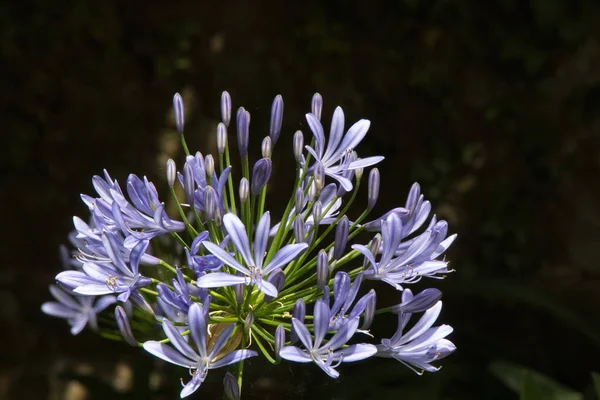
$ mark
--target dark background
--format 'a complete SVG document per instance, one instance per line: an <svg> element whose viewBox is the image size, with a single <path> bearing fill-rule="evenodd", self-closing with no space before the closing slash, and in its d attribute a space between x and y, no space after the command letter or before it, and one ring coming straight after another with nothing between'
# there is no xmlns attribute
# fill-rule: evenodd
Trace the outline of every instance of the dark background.
<svg viewBox="0 0 600 400"><path fill-rule="evenodd" d="M39 305L50 298L46 288L60 270L58 247L72 228L71 215L87 215L78 194L92 192L91 177L106 168L122 183L131 172L162 182L166 157L181 157L170 113L171 95L180 90L186 100L186 132L191 148L214 153L214 130L219 117L219 92L229 90L236 108L243 104L252 114L251 141L255 151L268 130L270 103L280 93L285 101L284 128L274 160L291 157L291 137L297 128L309 133L303 118L315 90L324 95L324 121L327 128L335 104L343 106L348 123L364 117L373 121L369 135L360 148L362 155L382 154L382 192L376 213L402 204L411 183L417 180L437 213L460 235L447 255L457 272L446 280L420 283L419 288L440 284L445 296L441 322L453 325L457 353L445 360L441 372L418 377L395 361L369 361L340 368L342 379L333 382L314 366L267 365L253 360L244 390L248 398L314 398L493 399L518 398L490 370L490 364L503 360L526 366L592 398L590 372L597 368L600 342L598 245L600 221L598 173L600 168L600 3L596 1L524 0L403 0L385 2L307 2L197 3L93 1L42 2L0 2L0 88L2 244L0 283L0 320L3 344L0 357L0 398L95 398L174 398L184 370L154 364L152 358L121 343L107 341L88 331L72 338L65 323L41 314ZM219 398L221 373L210 373L202 398ZM378 323L384 335L394 333L394 319ZM276 171L271 188L288 177L289 171ZM150 371L154 389L147 389ZM277 189L269 197L277 204Z"/></svg>

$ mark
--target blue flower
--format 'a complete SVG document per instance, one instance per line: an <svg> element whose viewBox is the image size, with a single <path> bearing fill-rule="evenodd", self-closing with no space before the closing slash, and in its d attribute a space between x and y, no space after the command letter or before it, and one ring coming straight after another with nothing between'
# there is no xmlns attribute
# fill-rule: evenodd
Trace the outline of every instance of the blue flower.
<svg viewBox="0 0 600 400"><path fill-rule="evenodd" d="M196 255L200 249L200 245L210 237L208 231L202 232L193 240L189 250L185 248L186 257L188 262L188 266L193 269L198 277L202 276L205 272L218 269L223 266L223 262L218 258L212 254L201 256ZM228 238L221 243L221 247L225 247L229 241Z"/></svg>
<svg viewBox="0 0 600 400"><path fill-rule="evenodd" d="M369 344L354 344L342 349L341 347L349 341L357 330L359 322L358 317L345 323L325 344L323 341L329 329L331 313L324 300L320 299L315 303L314 316L314 342L307 327L297 319L292 318L292 324L305 349L294 346L283 347L279 353L281 357L287 360L302 363L313 362L331 377L336 378L340 375L335 369L343 362L355 362L373 356L377 351L376 346Z"/></svg>
<svg viewBox="0 0 600 400"><path fill-rule="evenodd" d="M81 332L86 325L89 325L93 330L97 330L97 323L96 314L101 312L110 305L116 302L115 296L90 297L92 296L73 296L55 285L49 287L50 292L57 302L44 302L41 308L44 313L53 316L66 319L71 327L71 332L74 336Z"/></svg>
<svg viewBox="0 0 600 400"><path fill-rule="evenodd" d="M352 189L352 182L343 175L346 171L370 166L380 162L385 157L379 156L370 157L352 161L347 157L362 140L366 134L370 126L370 121L363 119L353 124L344 136L344 115L341 108L337 106L332 119L331 128L327 148L325 145L325 137L323 127L318 117L311 113L306 114L307 121L316 141L315 149L307 145L306 149L315 158L315 164L322 164L325 170L325 174L337 180L347 192Z"/></svg>
<svg viewBox="0 0 600 400"><path fill-rule="evenodd" d="M425 371L432 372L438 371L440 367L434 367L431 362L444 358L456 349L455 344L444 338L453 331L452 327L445 325L432 327L440 313L443 304L439 300L435 305L425 312L418 322L407 332L403 334L403 331L411 317L412 313L400 313L398 317L398 329L391 339L382 339L381 344L377 346L377 357L393 358L401 362L420 375ZM403 302L409 302L413 294L409 296L403 296Z"/></svg>
<svg viewBox="0 0 600 400"><path fill-rule="evenodd" d="M339 330L342 325L359 317L364 311L370 301L375 301L375 292L372 290L366 294L351 308L359 289L363 278L362 274L358 275L351 285L349 275L344 272L338 272L334 278L334 301L330 311L331 319L329 325L330 330ZM329 296L329 290L326 286L325 291L327 300Z"/></svg>
<svg viewBox="0 0 600 400"><path fill-rule="evenodd" d="M202 243L207 249L225 264L233 268L244 276L239 276L222 272L211 272L197 279L197 286L207 288L229 286L240 284L254 285L265 294L276 298L278 291L275 286L266 280L267 276L276 269L286 265L308 247L306 243L286 245L275 254L268 264L263 267L265 253L269 237L270 219L269 213L267 211L261 218L257 226L253 245L254 251L252 252L244 224L235 214L229 213L224 216L223 223L236 249L241 255L246 267L236 260L226 251L214 243L207 241Z"/></svg>
<svg viewBox="0 0 600 400"><path fill-rule="evenodd" d="M105 232L102 236L102 241L111 262L106 263L94 262L85 262L81 271L65 271L58 274L55 278L68 288L72 288L75 293L92 296L119 293L118 300L125 303L131 295L135 293L135 299L145 305L146 303L142 296L137 292L138 288L149 285L152 280L139 274L139 263L148 246L148 241L141 241L130 251L129 268L118 250L118 241L115 235Z"/></svg>
<svg viewBox="0 0 600 400"><path fill-rule="evenodd" d="M352 248L359 251L363 254L370 265L364 272L365 278L370 279L381 280L393 286L398 290L403 290L401 284L418 282L423 276L438 278L442 275L451 272L447 267L447 261L436 260L451 244L455 240L456 234L446 238L448 229L447 223L443 221L436 222L435 216L427 230L405 244L401 243L405 233L401 219L396 213L391 213L382 224L382 242L381 257L379 261L375 261L375 256L368 247L361 245L353 245Z"/></svg>
<svg viewBox="0 0 600 400"><path fill-rule="evenodd" d="M159 294L159 298L168 305L186 314L188 313L190 306L194 303L190 296L193 296L202 299L203 304L208 304L206 301L208 294L206 289L198 288L186 282L180 269L176 268L176 279L173 279L173 290L170 290L167 285L161 283L157 284L157 290Z"/></svg>
<svg viewBox="0 0 600 400"><path fill-rule="evenodd" d="M205 379L210 369L220 368L257 355L256 351L246 350L236 350L226 354L220 354L223 348L232 335L235 324L228 325L218 336L211 350L207 350L207 339L208 333L207 329L208 307L195 303L189 308L188 319L190 333L197 350L193 349L169 320L164 319L162 325L165 333L173 347L156 341L148 341L143 344L143 348L153 355L163 360L189 369L192 378L184 387L180 394L182 398L188 396L196 391Z"/></svg>

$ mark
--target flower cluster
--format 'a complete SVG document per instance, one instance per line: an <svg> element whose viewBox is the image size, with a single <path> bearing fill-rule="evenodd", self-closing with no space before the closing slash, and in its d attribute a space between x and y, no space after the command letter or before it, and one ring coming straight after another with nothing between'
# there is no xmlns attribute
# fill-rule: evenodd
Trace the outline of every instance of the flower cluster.
<svg viewBox="0 0 600 400"><path fill-rule="evenodd" d="M367 218L377 203L380 189L380 174L374 166L384 160L381 156L360 157L356 151L371 125L368 120L359 120L347 129L343 109L336 107L327 138L321 119L323 104L320 94L315 94L306 120L313 136L305 146L303 132L297 131L291 140L296 169L289 174L295 182L284 212L276 216L266 208L270 180L274 170L272 156L281 134L284 102L278 95L272 104L270 130L261 143L262 157L251 166L249 153L250 113L240 106L233 122L231 97L225 91L221 99L222 122L216 127L216 155L190 154L184 136L184 106L180 94L173 96L175 123L186 157L180 169L172 159L165 166L169 194L161 201L156 186L145 177L128 176L124 189L107 173L92 178L96 196L81 195L91 214L87 221L74 217L75 232L69 238L76 249L49 291L59 301L42 304L44 313L66 319L77 335L86 325L108 337L141 347L157 358L188 369L191 377L180 392L183 398L198 390L210 370L235 364L224 377L225 395L234 399L240 397L244 360L261 354L270 362L314 363L332 378L338 378L340 364L375 357L394 358L420 374L439 369L431 364L451 353L456 347L446 338L453 330L447 325L433 326L442 308L440 290L429 288L414 295L407 286L426 278L442 278L451 271L442 255L457 236L448 234L448 223L430 216L431 206L414 183L404 204L375 219ZM377 314L391 313L398 314L398 330L390 338L376 339L368 331ZM365 168L370 168L367 185L367 208L352 221L346 214L359 192ZM399 304L376 308L377 293L398 291ZM239 163L232 167L229 131L235 129ZM419 320L407 328L413 314L423 313ZM113 305L114 315L106 309Z"/></svg>

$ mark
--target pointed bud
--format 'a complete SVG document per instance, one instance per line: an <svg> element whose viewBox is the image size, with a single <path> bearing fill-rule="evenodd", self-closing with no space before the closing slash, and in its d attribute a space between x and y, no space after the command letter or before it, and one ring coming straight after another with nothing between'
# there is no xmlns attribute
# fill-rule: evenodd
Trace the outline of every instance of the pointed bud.
<svg viewBox="0 0 600 400"><path fill-rule="evenodd" d="M124 340L130 345L136 347L138 344L137 340L134 337L127 315L124 309L120 305L115 307L115 318L119 329Z"/></svg>
<svg viewBox="0 0 600 400"><path fill-rule="evenodd" d="M317 196L318 195L317 191L317 187L314 181L310 184L308 192L308 200L309 202L313 202Z"/></svg>
<svg viewBox="0 0 600 400"><path fill-rule="evenodd" d="M374 236L369 245L369 249L375 258L378 254L381 247L382 241L382 237L379 233ZM366 257L363 263L363 268L367 268L370 265L367 258L366 260Z"/></svg>
<svg viewBox="0 0 600 400"><path fill-rule="evenodd" d="M222 155L223 154L224 154L227 143L227 129L224 123L219 123L217 127L217 146L218 154Z"/></svg>
<svg viewBox="0 0 600 400"><path fill-rule="evenodd" d="M292 317L297 319L302 323L304 323L304 321L306 313L306 306L303 300L299 299L300 300L297 300L293 308L292 313ZM293 344L297 342L299 338L298 337L292 325L291 334L291 343Z"/></svg>
<svg viewBox="0 0 600 400"><path fill-rule="evenodd" d="M254 323L254 315L251 311L246 317L244 321L244 332L247 336L249 333L251 328Z"/></svg>
<svg viewBox="0 0 600 400"><path fill-rule="evenodd" d="M303 210L304 206L304 190L300 187L299 186L296 190L295 195L295 212L296 214L300 214Z"/></svg>
<svg viewBox="0 0 600 400"><path fill-rule="evenodd" d="M328 284L329 280L329 266L328 262L327 253L323 249L319 251L317 258L317 286L322 290Z"/></svg>
<svg viewBox="0 0 600 400"><path fill-rule="evenodd" d="M311 107L311 111L320 121L323 105L323 100L322 96L318 93L315 93L312 98Z"/></svg>
<svg viewBox="0 0 600 400"><path fill-rule="evenodd" d="M261 146L261 153L263 158L271 158L272 152L272 139L268 136L263 139Z"/></svg>
<svg viewBox="0 0 600 400"><path fill-rule="evenodd" d="M270 158L262 158L256 162L253 168L251 187L251 194L254 196L258 195L261 190L267 183L270 177L272 170L272 162Z"/></svg>
<svg viewBox="0 0 600 400"><path fill-rule="evenodd" d="M194 178L193 169L190 163L186 161L183 172L183 177L184 187L186 198L186 200L190 207L194 207L194 186L195 182Z"/></svg>
<svg viewBox="0 0 600 400"><path fill-rule="evenodd" d="M180 94L176 93L173 98L174 117L175 121L176 128L178 133L183 134L185 117L184 112L184 107L182 98Z"/></svg>
<svg viewBox="0 0 600 400"><path fill-rule="evenodd" d="M348 217L344 215L339 221L336 226L335 239L333 258L338 259L343 255L348 240L349 230L349 222Z"/></svg>
<svg viewBox="0 0 600 400"><path fill-rule="evenodd" d="M354 170L354 171L357 181L360 181L364 172L364 168L358 168Z"/></svg>
<svg viewBox="0 0 600 400"><path fill-rule="evenodd" d="M368 189L368 209L372 209L375 205L378 199L380 186L380 174L378 168L374 168L369 172Z"/></svg>
<svg viewBox="0 0 600 400"><path fill-rule="evenodd" d="M245 285L243 284L239 284L234 286L236 301L238 304L242 304L244 300L244 291Z"/></svg>
<svg viewBox="0 0 600 400"><path fill-rule="evenodd" d="M213 220L215 224L218 228L221 228L222 226L222 219L223 217L222 212L220 207L217 207L215 213Z"/></svg>
<svg viewBox="0 0 600 400"><path fill-rule="evenodd" d="M170 158L167 162L166 167L166 172L167 182L170 187L174 186L175 181L177 173L176 170L176 166L175 162L171 159Z"/></svg>
<svg viewBox="0 0 600 400"><path fill-rule="evenodd" d="M218 208L217 202L218 198L217 194L213 187L207 186L204 191L204 210L206 219L210 221L214 219Z"/></svg>
<svg viewBox="0 0 600 400"><path fill-rule="evenodd" d="M302 132L298 130L294 135L293 140L293 153L296 161L299 163L303 161L303 154L304 138Z"/></svg>
<svg viewBox="0 0 600 400"><path fill-rule="evenodd" d="M391 307L391 311L394 313L411 313L424 312L436 304L442 298L442 292L434 288L429 288L420 292L420 293L413 297L409 289L405 289L407 299L403 298L403 303Z"/></svg>
<svg viewBox="0 0 600 400"><path fill-rule="evenodd" d="M283 100L281 95L277 95L274 100L272 106L271 110L270 131L269 135L272 140L273 144L277 144L276 143L281 131L284 106Z"/></svg>
<svg viewBox="0 0 600 400"><path fill-rule="evenodd" d="M250 115L243 107L239 107L237 114L237 131L238 149L241 156L243 157L247 156L249 139L249 133Z"/></svg>
<svg viewBox="0 0 600 400"><path fill-rule="evenodd" d="M323 215L322 204L320 201L316 201L313 205L312 213L315 226L320 224Z"/></svg>
<svg viewBox="0 0 600 400"><path fill-rule="evenodd" d="M274 285L277 290L280 291L283 287L285 283L285 273L279 268L278 268L273 272L271 273L267 279L268 282ZM265 295L264 299L267 303L271 301L275 298L267 295Z"/></svg>
<svg viewBox="0 0 600 400"><path fill-rule="evenodd" d="M364 312L363 323L361 329L366 330L370 327L373 321L375 316L376 306L376 295L375 290L371 289L371 291L365 296L369 296Z"/></svg>
<svg viewBox="0 0 600 400"><path fill-rule="evenodd" d="M274 337L274 344L275 358L278 363L281 359L281 358L279 354L282 348L284 347L285 343L285 330L283 326L279 325L276 329Z"/></svg>
<svg viewBox="0 0 600 400"><path fill-rule="evenodd" d="M221 112L222 120L223 124L227 127L229 127L230 122L231 118L231 113L232 107L231 98L228 92L224 91L222 94L221 99Z"/></svg>
<svg viewBox="0 0 600 400"><path fill-rule="evenodd" d="M317 163L314 169L314 180L317 192L317 196L320 193L324 186L325 180L325 169L323 164L319 163Z"/></svg>
<svg viewBox="0 0 600 400"><path fill-rule="evenodd" d="M296 243L303 243L305 239L305 225L302 216L297 216L294 221L293 225L294 235Z"/></svg>
<svg viewBox="0 0 600 400"><path fill-rule="evenodd" d="M210 179L213 177L215 164L214 163L214 159L212 155L208 154L205 158L204 165L205 163L205 171L208 179Z"/></svg>
<svg viewBox="0 0 600 400"><path fill-rule="evenodd" d="M243 177L240 181L239 188L239 195L240 201L241 203L245 203L248 199L249 195L249 183L247 179Z"/></svg>
<svg viewBox="0 0 600 400"><path fill-rule="evenodd" d="M228 371L225 376L223 381L224 389L224 395L227 400L240 400L240 391L238 383L235 377Z"/></svg>

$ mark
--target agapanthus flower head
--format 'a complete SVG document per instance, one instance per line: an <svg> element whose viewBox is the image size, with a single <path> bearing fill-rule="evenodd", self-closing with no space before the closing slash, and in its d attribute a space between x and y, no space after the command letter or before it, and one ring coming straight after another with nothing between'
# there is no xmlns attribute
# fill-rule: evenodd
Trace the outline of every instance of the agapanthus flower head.
<svg viewBox="0 0 600 400"><path fill-rule="evenodd" d="M451 353L455 347L446 337L453 329L446 325L431 327L439 315L441 292L431 287L414 295L407 286L424 278L442 278L451 271L442 255L457 236L448 234L448 222L429 216L432 207L414 183L405 203L370 221L368 217L384 190L378 168L370 168L384 160L382 155L368 155L361 159L356 151L371 126L369 120L361 119L346 130L344 112L337 106L326 137L322 123L323 97L315 93L306 119L313 138L306 147L302 130L290 135L283 127L283 98L278 94L272 102L268 136L251 144L250 113L243 106L237 109L232 130L232 96L223 91L220 104L221 121L216 126L216 152L190 153L183 134L184 122L183 102L178 94L173 101L176 126L186 158L168 160L162 174L168 195L160 197L157 188L146 176L128 175L124 189L107 173L91 178L98 196L80 196L89 210L89 218L73 218L75 229L68 237L75 250L61 252L65 270L55 277L60 284L49 289L58 302L43 303L44 313L66 319L75 335L87 325L108 337L142 347L155 357L188 369L191 377L179 395L186 397L198 389L210 370L237 363L223 378L225 398L241 398L244 366L253 361L241 362L260 353L273 365L284 361L315 364L329 376L337 379L344 363L369 359L375 355L394 358L417 370L437 371L431 363ZM269 194L277 191L277 202L288 188L272 179L286 173L272 156L279 149L294 157L296 169L282 179L294 183L284 204L273 204ZM398 314L399 324L391 339L376 339L369 330L383 313ZM364 172L369 176L363 213L352 210ZM391 286L401 291L401 303L378 305L389 296L376 296ZM228 129L237 137L237 152L231 150ZM412 314L425 312L412 328L407 329ZM260 149L262 158L255 159L252 149ZM281 140L291 142L291 147L275 145Z"/></svg>

